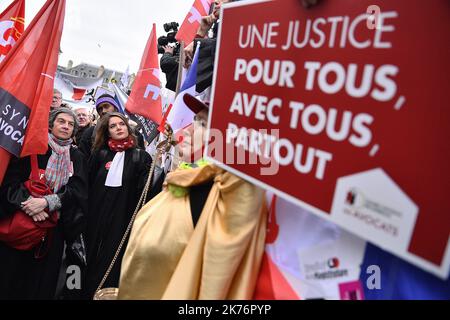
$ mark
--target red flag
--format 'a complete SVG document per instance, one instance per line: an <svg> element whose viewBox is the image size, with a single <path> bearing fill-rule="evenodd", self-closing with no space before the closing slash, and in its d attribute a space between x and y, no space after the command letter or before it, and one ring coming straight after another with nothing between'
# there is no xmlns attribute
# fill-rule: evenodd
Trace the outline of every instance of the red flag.
<svg viewBox="0 0 450 320"><path fill-rule="evenodd" d="M42 154L47 151L48 135L48 115L52 98L54 78L56 70L60 43L64 20L65 0L48 0L33 20L22 36L0 65L0 147L18 157L33 154ZM0 149L0 182L2 179L7 163L4 150Z"/></svg>
<svg viewBox="0 0 450 320"><path fill-rule="evenodd" d="M72 99L75 100L82 100L86 92L86 89L84 88L77 88L73 87L73 92Z"/></svg>
<svg viewBox="0 0 450 320"><path fill-rule="evenodd" d="M176 39L181 42L184 41L185 45L190 44L193 40L197 32L202 16L205 16L209 14L210 7L213 0L195 0L192 6L176 35Z"/></svg>
<svg viewBox="0 0 450 320"><path fill-rule="evenodd" d="M142 58L140 67L138 72L130 95L126 104L127 111L138 114L159 124L161 123L162 119L161 86L159 78L160 70L158 61L156 28L154 24Z"/></svg>
<svg viewBox="0 0 450 320"><path fill-rule="evenodd" d="M24 31L24 22L25 0L16 0L7 8L0 14L0 62L3 60L12 47L18 40Z"/></svg>
<svg viewBox="0 0 450 320"><path fill-rule="evenodd" d="M158 126L158 130L162 133L164 133L165 129L165 126L167 121L167 117L172 107L172 104L170 104L167 109L167 110L164 115L162 119L159 128Z"/></svg>

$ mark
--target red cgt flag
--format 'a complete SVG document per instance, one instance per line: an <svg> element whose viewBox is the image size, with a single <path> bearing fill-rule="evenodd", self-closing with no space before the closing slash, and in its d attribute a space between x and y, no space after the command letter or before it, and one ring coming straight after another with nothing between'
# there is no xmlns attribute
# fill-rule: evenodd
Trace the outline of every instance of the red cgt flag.
<svg viewBox="0 0 450 320"><path fill-rule="evenodd" d="M25 0L16 0L0 14L0 62L2 61L17 41L24 31L24 22Z"/></svg>
<svg viewBox="0 0 450 320"><path fill-rule="evenodd" d="M9 159L9 154L22 157L33 154L44 154L47 149L48 115L52 97L54 78L57 66L58 55L64 20L65 0L48 0L38 13L24 33L0 65L0 184L3 178Z"/></svg>
<svg viewBox="0 0 450 320"><path fill-rule="evenodd" d="M202 16L205 16L209 14L210 7L213 0L195 0L191 8L177 33L176 38L179 42L183 41L186 45L190 44L193 40L197 32Z"/></svg>
<svg viewBox="0 0 450 320"><path fill-rule="evenodd" d="M125 106L126 110L132 113L138 114L159 124L161 123L162 119L161 86L159 78L160 70L158 61L156 28L154 23L152 30L142 57L141 64L139 69L130 95Z"/></svg>

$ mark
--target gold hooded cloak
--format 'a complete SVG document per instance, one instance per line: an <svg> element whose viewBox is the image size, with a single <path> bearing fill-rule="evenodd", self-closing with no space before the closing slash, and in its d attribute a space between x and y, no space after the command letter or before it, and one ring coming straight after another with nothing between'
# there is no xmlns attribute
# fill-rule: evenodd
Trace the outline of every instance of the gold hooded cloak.
<svg viewBox="0 0 450 320"><path fill-rule="evenodd" d="M196 169L178 170L167 175L166 183L170 186L149 202L137 215L122 263L119 291L119 299L251 299L255 286L264 249L267 211L265 205L263 190L213 165L207 165ZM214 180L213 185L195 229L192 220L188 194L184 192L174 192L174 188L188 191L188 187Z"/></svg>

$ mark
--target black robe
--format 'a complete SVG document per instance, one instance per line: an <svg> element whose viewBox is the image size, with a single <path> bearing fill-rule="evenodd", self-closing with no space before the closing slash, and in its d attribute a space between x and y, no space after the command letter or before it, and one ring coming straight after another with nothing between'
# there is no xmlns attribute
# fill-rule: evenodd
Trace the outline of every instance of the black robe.
<svg viewBox="0 0 450 320"><path fill-rule="evenodd" d="M89 183L90 187L89 202L89 210L86 243L87 242L88 261L87 274L83 295L85 299L92 299L95 292L111 262L133 214L146 182L152 161L150 155L143 150L134 148L125 151L124 167L121 187L106 187L105 183L108 171L105 166L114 159L115 153L106 147L99 151L94 151L89 161ZM118 287L121 262L126 246L126 242L107 280L104 287Z"/></svg>
<svg viewBox="0 0 450 320"><path fill-rule="evenodd" d="M34 258L35 250L19 251L0 242L0 300L5 299L54 299L63 254L64 242L71 243L83 230L85 226L85 214L87 210L88 181L87 170L87 162L83 154L75 148L71 148L70 155L73 165L74 173L66 185L61 188L57 193L61 201L60 218L57 225L53 230L51 242L49 242L48 253L43 259ZM30 157L18 159L13 158L5 175L3 183L0 189L0 219L20 209L20 204L29 197L29 193L22 183L28 180L31 172ZM38 167L45 170L48 160L51 155L51 147L46 154L38 156Z"/></svg>

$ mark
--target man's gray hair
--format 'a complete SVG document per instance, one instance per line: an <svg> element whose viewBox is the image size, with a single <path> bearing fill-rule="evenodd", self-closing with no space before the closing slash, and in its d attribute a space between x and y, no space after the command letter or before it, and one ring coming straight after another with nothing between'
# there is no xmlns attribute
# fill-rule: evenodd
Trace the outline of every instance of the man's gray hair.
<svg viewBox="0 0 450 320"><path fill-rule="evenodd" d="M56 118L59 114L64 113L70 115L74 120L74 129L71 137L75 136L76 132L78 131L79 125L77 117L75 113L75 112L68 108L61 108L55 109L50 112L49 119L49 132L53 127L53 125Z"/></svg>

